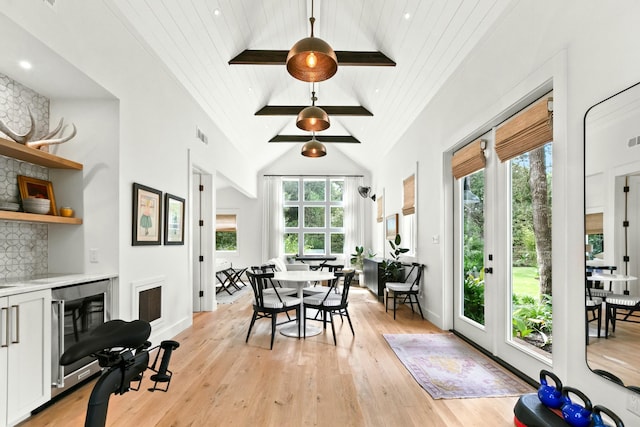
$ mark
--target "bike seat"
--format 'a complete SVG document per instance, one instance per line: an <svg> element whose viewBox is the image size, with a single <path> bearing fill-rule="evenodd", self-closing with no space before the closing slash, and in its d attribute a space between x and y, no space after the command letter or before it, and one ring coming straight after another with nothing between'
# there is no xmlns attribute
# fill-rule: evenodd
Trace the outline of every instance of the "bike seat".
<svg viewBox="0 0 640 427"><path fill-rule="evenodd" d="M128 322L121 320L112 320L100 325L90 332L87 337L69 347L62 355L60 361L61 365L68 365L102 350L113 348L136 348L145 343L151 332L151 326L147 321L139 320Z"/></svg>

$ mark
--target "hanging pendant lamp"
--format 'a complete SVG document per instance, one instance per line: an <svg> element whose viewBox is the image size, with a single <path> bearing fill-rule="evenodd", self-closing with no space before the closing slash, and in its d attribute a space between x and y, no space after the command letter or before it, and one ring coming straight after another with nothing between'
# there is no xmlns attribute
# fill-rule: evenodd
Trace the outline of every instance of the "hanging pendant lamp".
<svg viewBox="0 0 640 427"><path fill-rule="evenodd" d="M314 33L313 0L312 1L312 11L310 19L311 27L311 33L310 37L302 39L295 44L288 53L286 63L287 71L296 79L307 82L317 82L326 80L332 77L337 72L338 64L337 57L331 46L320 38L314 37Z"/></svg>
<svg viewBox="0 0 640 427"><path fill-rule="evenodd" d="M297 117L296 124L297 127L303 130L316 132L325 130L330 127L330 122L328 114L320 107L315 106L315 102L317 99L315 95L315 90L312 93L312 105L301 110Z"/></svg>
<svg viewBox="0 0 640 427"><path fill-rule="evenodd" d="M327 153L326 148L323 144L316 140L314 132L311 140L304 144L301 151L301 154L306 157L316 158L325 156Z"/></svg>

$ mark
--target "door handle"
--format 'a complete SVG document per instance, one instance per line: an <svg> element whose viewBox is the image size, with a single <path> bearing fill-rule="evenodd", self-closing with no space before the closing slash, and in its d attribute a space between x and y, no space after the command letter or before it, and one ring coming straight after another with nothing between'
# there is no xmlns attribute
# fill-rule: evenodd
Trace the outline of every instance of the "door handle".
<svg viewBox="0 0 640 427"><path fill-rule="evenodd" d="M54 362L57 369L57 379L52 385L58 388L64 388L64 367L60 363L60 359L64 351L64 300L54 300L52 302L53 306L57 308L57 315L58 329L57 334L58 348L57 355L52 355L55 359Z"/></svg>
<svg viewBox="0 0 640 427"><path fill-rule="evenodd" d="M6 340L2 343L1 342L0 347L8 347L9 343L10 328L9 321L9 311L8 307L4 307L0 309L0 322L4 321L5 323L5 336ZM0 327L1 329L1 325L0 323ZM1 330L0 333L1 335Z"/></svg>
<svg viewBox="0 0 640 427"><path fill-rule="evenodd" d="M16 310L15 311L15 322L16 328L15 326L16 335L15 333L16 339L17 340L11 340L11 344L18 344L20 341L20 322L19 305L12 305L11 308Z"/></svg>
<svg viewBox="0 0 640 427"><path fill-rule="evenodd" d="M493 268L491 267L485 267L484 270L485 274L493 274Z"/></svg>

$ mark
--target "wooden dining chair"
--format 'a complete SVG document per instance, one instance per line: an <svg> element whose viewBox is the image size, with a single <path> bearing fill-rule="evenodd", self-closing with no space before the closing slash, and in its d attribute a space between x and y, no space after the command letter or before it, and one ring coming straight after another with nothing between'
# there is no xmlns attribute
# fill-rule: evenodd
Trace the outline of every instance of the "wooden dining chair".
<svg viewBox="0 0 640 427"><path fill-rule="evenodd" d="M248 342L249 336L256 320L263 318L271 318L271 341L270 348L272 350L276 331L276 326L300 319L300 307L301 301L299 298L287 295L280 295L277 288L271 287L270 281L273 277L273 273L260 273L246 272L254 294L253 309L253 314L245 342ZM280 313L288 313L294 309L296 313L296 319L291 319L288 315L288 320L277 324L277 315ZM272 294L267 294L263 291L268 288L275 290ZM300 324L303 322L298 322L298 338L300 338Z"/></svg>
<svg viewBox="0 0 640 427"><path fill-rule="evenodd" d="M335 294L332 287L337 286L338 280L334 280L328 290L323 294L319 294L308 296L303 299L304 310L303 315L305 320L320 320L316 316L311 318L307 316L307 309L312 309L317 310L317 313L322 313L323 328L326 329L327 317L332 329L334 345L337 345L333 315L336 314L347 318L352 333L355 337L354 329L348 311L348 299L351 282L355 274L355 270L343 270L343 272L337 273L337 276L343 276L344 280L341 294ZM306 338L306 329L304 333L304 338Z"/></svg>

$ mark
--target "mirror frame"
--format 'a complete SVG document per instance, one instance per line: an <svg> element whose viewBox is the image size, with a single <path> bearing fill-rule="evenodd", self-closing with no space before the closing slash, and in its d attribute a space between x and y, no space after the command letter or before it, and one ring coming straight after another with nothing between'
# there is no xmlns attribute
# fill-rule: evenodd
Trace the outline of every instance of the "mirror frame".
<svg viewBox="0 0 640 427"><path fill-rule="evenodd" d="M584 114L583 123L583 181L584 185L583 192L583 222L587 212L587 172L586 168L587 164L587 119L591 111L602 104L628 91L640 86L640 81L639 81L605 98L589 107ZM603 378L629 390L640 394L640 385L626 385L622 379L610 372L597 368L593 368L589 365L588 350L588 343L585 346L585 362L589 370L595 374ZM586 272L587 256L585 252L584 258L583 277L583 286L587 287ZM589 329L588 322L585 322L585 328L584 332L588 340ZM584 225L584 236L586 236L586 222ZM587 315L585 307L585 316ZM603 311L602 316L605 316Z"/></svg>

